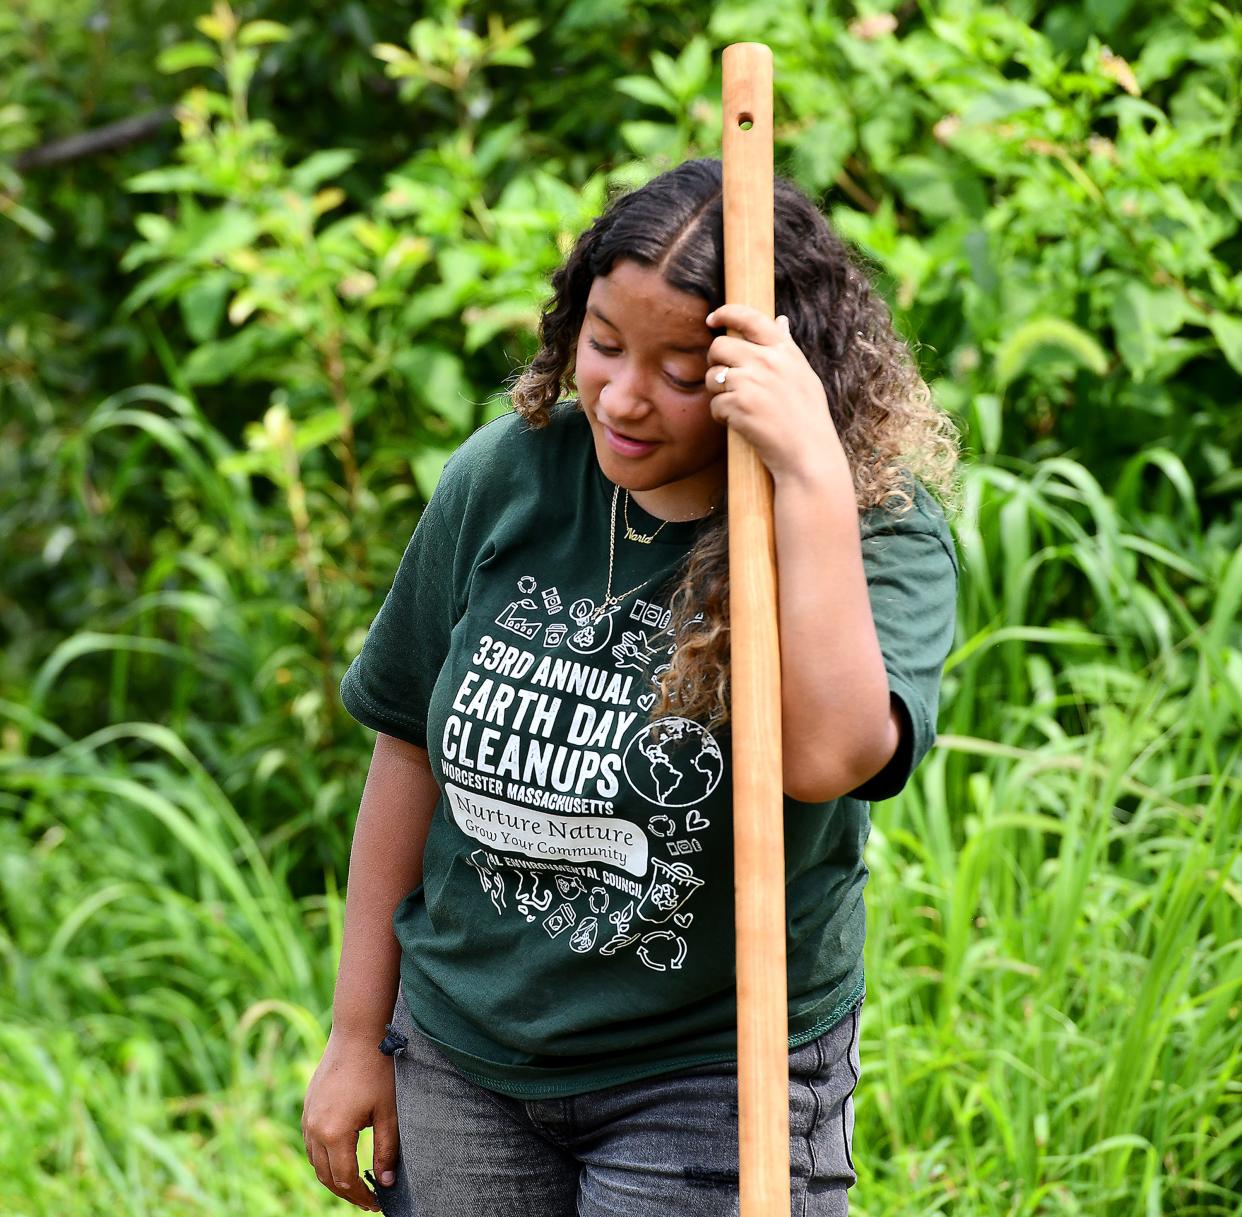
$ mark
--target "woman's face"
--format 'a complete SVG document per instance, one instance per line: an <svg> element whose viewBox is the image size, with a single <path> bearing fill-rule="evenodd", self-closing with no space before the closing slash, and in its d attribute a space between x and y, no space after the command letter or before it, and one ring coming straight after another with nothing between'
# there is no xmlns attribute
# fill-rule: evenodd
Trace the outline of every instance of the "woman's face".
<svg viewBox="0 0 1242 1217"><path fill-rule="evenodd" d="M705 515L724 489L727 428L712 418L706 385L707 352L714 335L704 321L710 307L702 297L672 288L657 271L630 260L620 260L608 275L593 279L577 344L574 376L583 409L592 428L597 458L605 477L632 492L638 504L657 517L681 520Z"/></svg>

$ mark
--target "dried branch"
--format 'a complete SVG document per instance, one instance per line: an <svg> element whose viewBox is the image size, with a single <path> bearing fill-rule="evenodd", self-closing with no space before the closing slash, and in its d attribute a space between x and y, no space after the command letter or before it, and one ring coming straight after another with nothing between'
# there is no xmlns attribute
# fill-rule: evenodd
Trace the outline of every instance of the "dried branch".
<svg viewBox="0 0 1242 1217"><path fill-rule="evenodd" d="M20 172L50 166L114 150L151 137L173 117L172 107L164 107L57 140L26 151L14 159L14 166Z"/></svg>

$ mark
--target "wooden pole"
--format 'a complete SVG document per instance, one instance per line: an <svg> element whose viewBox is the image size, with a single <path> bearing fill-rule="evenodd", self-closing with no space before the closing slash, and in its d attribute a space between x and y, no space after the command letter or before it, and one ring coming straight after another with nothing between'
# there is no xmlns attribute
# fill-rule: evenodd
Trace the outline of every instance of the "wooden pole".
<svg viewBox="0 0 1242 1217"><path fill-rule="evenodd" d="M751 445L731 429L728 438L728 485L737 979L740 1203L741 1217L787 1217L790 1211L787 1003L780 670L771 477ZM723 189L726 303L743 303L774 316L773 207L772 53L764 43L736 43L723 51Z"/></svg>

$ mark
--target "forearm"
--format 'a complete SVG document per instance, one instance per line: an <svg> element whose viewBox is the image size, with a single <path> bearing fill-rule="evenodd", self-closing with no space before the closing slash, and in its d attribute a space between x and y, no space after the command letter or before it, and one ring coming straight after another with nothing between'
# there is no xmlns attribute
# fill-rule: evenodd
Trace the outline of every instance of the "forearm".
<svg viewBox="0 0 1242 1217"><path fill-rule="evenodd" d="M382 734L377 739L362 797L351 848L342 949L333 1004L333 1035L381 1040L393 1012L399 977L400 949L391 924L395 907L422 879L423 850L439 792L422 749Z"/></svg>
<svg viewBox="0 0 1242 1217"><path fill-rule="evenodd" d="M882 767L898 745L898 725L891 709L887 677L871 611L852 479L844 453L837 449L812 472L776 479L774 502L782 681L782 724L786 792L805 801L823 801L849 791Z"/></svg>

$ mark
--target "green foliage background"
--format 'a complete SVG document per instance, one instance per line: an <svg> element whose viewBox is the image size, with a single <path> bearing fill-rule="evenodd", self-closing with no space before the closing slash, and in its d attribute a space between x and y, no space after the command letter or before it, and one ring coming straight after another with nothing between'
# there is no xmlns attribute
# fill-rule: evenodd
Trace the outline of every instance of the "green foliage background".
<svg viewBox="0 0 1242 1217"><path fill-rule="evenodd" d="M863 251L967 449L958 645L947 665L938 745L902 797L875 807L855 1210L867 1214L1241 1214L1239 715L1242 705L1240 449L1242 18L1222 3L912 3L883 5L573 0L566 3L257 0L237 10L182 0L15 0L0 12L0 1111L0 1212L18 1214L324 1213L338 1209L302 1157L297 1113L327 1032L350 833L368 757L367 735L341 713L335 694L449 451L505 406L505 384L528 356L549 273L609 195L689 156L719 154L719 51L731 41L764 40L776 54L777 162ZM141 113L168 111L150 137L76 159L47 158L48 142Z"/></svg>

